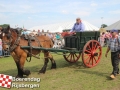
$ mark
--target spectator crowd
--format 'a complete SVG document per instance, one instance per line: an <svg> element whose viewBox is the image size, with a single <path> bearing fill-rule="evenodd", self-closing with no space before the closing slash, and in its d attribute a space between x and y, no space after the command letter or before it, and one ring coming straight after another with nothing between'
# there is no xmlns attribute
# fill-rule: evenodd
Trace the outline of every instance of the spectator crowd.
<svg viewBox="0 0 120 90"><path fill-rule="evenodd" d="M108 32L104 32L100 33L100 36L99 41L102 47L107 46L108 46L109 42L109 40L112 36L110 31L106 31ZM119 35L120 36L119 32L116 36L117 39Z"/></svg>
<svg viewBox="0 0 120 90"><path fill-rule="evenodd" d="M25 35L37 36L44 35L49 37L49 39L50 37L52 41L59 40L61 40L63 38L61 34L62 33L56 32L58 33L53 33L49 32L49 30L46 31L48 32L44 32L44 30L40 31L40 30L37 31L33 30L32 32L28 33L27 30L25 30L21 33Z"/></svg>

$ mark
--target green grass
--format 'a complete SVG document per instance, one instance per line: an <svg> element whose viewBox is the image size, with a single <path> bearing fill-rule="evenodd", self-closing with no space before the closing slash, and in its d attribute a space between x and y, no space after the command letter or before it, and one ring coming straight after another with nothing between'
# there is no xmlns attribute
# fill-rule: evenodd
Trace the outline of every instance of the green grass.
<svg viewBox="0 0 120 90"><path fill-rule="evenodd" d="M35 88L32 90L120 90L120 76L116 76L118 77L114 80L111 80L109 77L109 76L112 71L112 69L110 57L110 53L109 52L108 58L104 57L104 56L106 49L107 48L103 48L103 50L102 57L100 62L96 67L90 68L85 68L82 64L82 60L80 59L77 63L71 64L65 61L61 54L59 55L53 54L54 58L55 59L57 64L57 68L56 70L52 70L50 69L51 65L51 62L49 62L46 73L44 74L38 74L38 72L41 68L43 65L43 59L39 60L34 58L32 58L32 61L30 63L28 62L25 63L25 68L30 70L31 71L31 75L28 77L33 77L37 78L37 77L41 78L40 87L41 88ZM16 76L17 72L16 66L12 57L7 57L9 58L1 58L0 61L0 73L9 75ZM26 88L21 88L18 90L30 90L32 89ZM19 83L36 83L34 82L16 82ZM5 88L1 88L0 86L0 90L6 90ZM13 88L10 89L13 90L17 90L19 89ZM40 56L43 57L43 55Z"/></svg>

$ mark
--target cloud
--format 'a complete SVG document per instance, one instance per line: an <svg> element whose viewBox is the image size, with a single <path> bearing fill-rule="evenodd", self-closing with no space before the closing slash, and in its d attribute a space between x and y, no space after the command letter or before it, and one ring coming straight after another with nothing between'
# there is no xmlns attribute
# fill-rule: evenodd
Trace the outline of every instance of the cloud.
<svg viewBox="0 0 120 90"><path fill-rule="evenodd" d="M27 10L33 8L29 5L23 5L19 7L22 9L23 9Z"/></svg>
<svg viewBox="0 0 120 90"><path fill-rule="evenodd" d="M32 8L32 5L22 4L17 4L19 3L11 4L13 3L7 5L3 4L0 4L0 12L4 12L4 13L8 12L6 13L32 13L37 12L36 8Z"/></svg>
<svg viewBox="0 0 120 90"><path fill-rule="evenodd" d="M0 8L2 9L6 7L5 6L4 4L0 4Z"/></svg>
<svg viewBox="0 0 120 90"><path fill-rule="evenodd" d="M110 14L120 14L120 10L115 10L113 11L109 11Z"/></svg>
<svg viewBox="0 0 120 90"><path fill-rule="evenodd" d="M74 12L74 15L81 16L89 16L90 14L91 13L86 11L83 11L79 12Z"/></svg>
<svg viewBox="0 0 120 90"><path fill-rule="evenodd" d="M108 1L99 3L101 5L106 6L119 5L120 3L120 1L118 0L109 0L109 3Z"/></svg>
<svg viewBox="0 0 120 90"><path fill-rule="evenodd" d="M94 6L98 6L98 4L96 3L91 3L91 6L96 7Z"/></svg>
<svg viewBox="0 0 120 90"><path fill-rule="evenodd" d="M63 14L67 14L70 13L66 10L62 10L61 13Z"/></svg>
<svg viewBox="0 0 120 90"><path fill-rule="evenodd" d="M96 21L94 22L95 24L97 23L101 25L101 19L100 19L101 15L104 17L115 17L119 15L120 13L119 7L118 5L120 4L119 0L109 0L109 3L108 0L99 0L101 1L94 0L90 1L86 0L51 0L46 2L46 0L34 0L36 1L30 0L21 0L18 2L15 0L13 4L11 1L1 0L0 7L0 18L1 22L0 23L9 23L9 22L14 25L14 23L19 23L17 24L25 23L27 27L31 27L30 25L34 26L36 24L43 24L56 22L66 20L66 21L70 19L71 20L75 17L81 17L86 19L87 21L90 18L90 21ZM96 20L99 17L100 20ZM91 19L91 17L92 17L94 18ZM22 21L23 20L25 21ZM48 21L49 19L49 22Z"/></svg>
<svg viewBox="0 0 120 90"><path fill-rule="evenodd" d="M28 19L33 19L30 17L28 17Z"/></svg>
<svg viewBox="0 0 120 90"><path fill-rule="evenodd" d="M104 11L102 10L98 11L95 12L99 14L104 13Z"/></svg>

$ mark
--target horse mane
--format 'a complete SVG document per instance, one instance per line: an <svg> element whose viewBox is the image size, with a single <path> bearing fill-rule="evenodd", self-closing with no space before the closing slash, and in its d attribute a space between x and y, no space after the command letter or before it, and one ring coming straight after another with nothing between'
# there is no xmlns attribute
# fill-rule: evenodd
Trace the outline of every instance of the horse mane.
<svg viewBox="0 0 120 90"><path fill-rule="evenodd" d="M17 35L20 35L22 30L22 29L10 28L10 30L17 33Z"/></svg>

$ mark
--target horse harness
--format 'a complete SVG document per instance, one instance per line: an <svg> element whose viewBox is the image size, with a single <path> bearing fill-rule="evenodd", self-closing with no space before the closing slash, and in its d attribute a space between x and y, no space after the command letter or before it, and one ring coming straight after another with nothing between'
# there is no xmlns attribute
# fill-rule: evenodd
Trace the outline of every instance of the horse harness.
<svg viewBox="0 0 120 90"><path fill-rule="evenodd" d="M8 45L9 45L9 51L12 52L13 52L16 47L17 49L17 45L18 47L20 42L21 36L21 34L17 32L16 31L17 35L17 38L13 44L14 45L11 45L13 36L12 35L10 31L7 35L7 37L9 40L10 38L9 43L7 43L3 41L4 46L5 44ZM28 36L28 41L27 39L28 43L28 46L30 46L30 49L29 50L25 50L25 51L28 55L30 57L29 61L26 57L26 59L29 63L31 60L31 58L32 56L36 58L41 59L35 55L32 54L32 47L31 42L34 41L30 38L33 36ZM40 45L41 47L40 42L37 38L37 37L34 36L35 39L33 40L38 42L38 46L40 47ZM25 37L24 39L26 40ZM4 32L3 31L3 33L4 33ZM40 54L39 55L40 57Z"/></svg>
<svg viewBox="0 0 120 90"><path fill-rule="evenodd" d="M30 62L32 57L32 56L38 59L41 59L35 55L32 54L32 47L31 42L33 41L37 41L38 43L38 47L41 47L40 42L36 37L37 36L32 37L34 36L28 36L30 35L26 36L29 38L27 38L28 42L28 46L30 46L30 49L29 50L25 50L25 52L27 52L29 57L30 57L29 61L26 57L26 59L29 63ZM39 55L40 57L40 52Z"/></svg>

